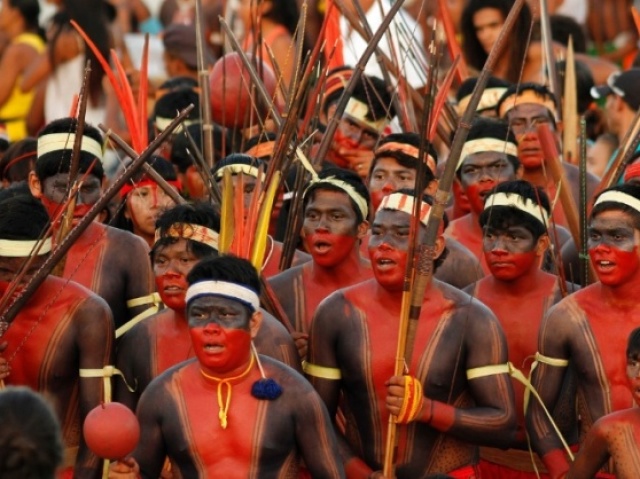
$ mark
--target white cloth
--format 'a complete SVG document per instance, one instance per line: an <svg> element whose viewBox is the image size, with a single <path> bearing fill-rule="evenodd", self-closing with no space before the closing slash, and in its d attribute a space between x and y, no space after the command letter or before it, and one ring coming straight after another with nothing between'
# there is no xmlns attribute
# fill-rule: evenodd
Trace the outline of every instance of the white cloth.
<svg viewBox="0 0 640 479"><path fill-rule="evenodd" d="M75 94L79 96L82 86L84 73L85 59L84 55L79 55L67 62L57 65L55 69L51 74L47 81L45 103L44 107L45 121L47 124L52 121L61 118L69 117ZM102 106L97 108L91 105L89 100L87 107L85 121L95 126L105 122L105 108ZM91 68L101 68L95 65Z"/></svg>
<svg viewBox="0 0 640 479"><path fill-rule="evenodd" d="M389 28L394 48L395 56L400 65L401 71L411 86L417 88L426 84L426 58L423 48L423 33L421 28L413 18L401 8L392 21ZM340 17L340 28L342 33L344 46L343 53L345 64L354 68L368 44L360 34L352 29L346 18ZM374 0L373 4L366 13L366 18L374 34L381 24L384 17L381 11L381 6L385 13L390 10L391 4L389 0ZM383 78L381 70L374 53L369 60L363 72L368 75ZM391 59L394 60L386 32L377 46ZM417 63L411 52L420 57Z"/></svg>
<svg viewBox="0 0 640 479"><path fill-rule="evenodd" d="M577 21L580 25L584 26L587 18L588 10L588 0L564 0L554 13L560 15L564 15L572 18Z"/></svg>

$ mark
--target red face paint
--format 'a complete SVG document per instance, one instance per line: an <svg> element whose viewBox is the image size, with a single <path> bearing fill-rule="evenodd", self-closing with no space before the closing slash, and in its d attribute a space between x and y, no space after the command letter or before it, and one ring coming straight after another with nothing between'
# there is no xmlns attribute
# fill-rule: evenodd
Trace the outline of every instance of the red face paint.
<svg viewBox="0 0 640 479"><path fill-rule="evenodd" d="M353 236L325 233L320 232L304 236L305 249L313 256L314 262L321 266L328 267L332 267L337 265L345 259L352 251L357 240L357 237Z"/></svg>
<svg viewBox="0 0 640 479"><path fill-rule="evenodd" d="M484 253L486 262L493 276L502 281L511 281L525 274L533 268L537 267L538 257L535 251L523 253L511 253L504 251L485 251Z"/></svg>
<svg viewBox="0 0 640 479"><path fill-rule="evenodd" d="M174 272L168 272L168 273L154 277L157 290L164 304L173 310L183 314L185 313L186 303L185 299L188 286L185 276Z"/></svg>
<svg viewBox="0 0 640 479"><path fill-rule="evenodd" d="M614 248L606 244L601 244L588 250L592 263L600 281L607 286L618 286L626 282L639 272L640 266L640 261L638 257L637 245L630 251Z"/></svg>
<svg viewBox="0 0 640 479"><path fill-rule="evenodd" d="M40 199L51 219L54 219L62 210L62 205L53 201L46 197L46 195L42 195ZM73 215L74 221L77 221L84 217L89 211L92 208L93 204L83 204L76 204L75 206Z"/></svg>
<svg viewBox="0 0 640 479"><path fill-rule="evenodd" d="M532 131L518 136L517 138L518 144L518 157L524 169L537 169L541 167L544 161L544 158L542 148L537 133Z"/></svg>
<svg viewBox="0 0 640 479"><path fill-rule="evenodd" d="M487 193L494 188L497 183L494 180L488 181L476 182L468 185L465 192L468 199L470 209L478 215L481 214L484 209L484 201Z"/></svg>
<svg viewBox="0 0 640 479"><path fill-rule="evenodd" d="M196 199L205 198L205 186L202 178L194 166L189 166L185 173L185 181L187 189L191 198Z"/></svg>
<svg viewBox="0 0 640 479"><path fill-rule="evenodd" d="M396 249L385 242L378 246L368 248L373 272L378 283L386 289L390 291L394 291L401 290L403 287L408 255L406 251Z"/></svg>
<svg viewBox="0 0 640 479"><path fill-rule="evenodd" d="M190 327L190 333L196 357L204 369L214 375L220 375L232 372L246 364L250 350L251 336L248 330L240 329L224 328L214 322L209 322L204 327Z"/></svg>

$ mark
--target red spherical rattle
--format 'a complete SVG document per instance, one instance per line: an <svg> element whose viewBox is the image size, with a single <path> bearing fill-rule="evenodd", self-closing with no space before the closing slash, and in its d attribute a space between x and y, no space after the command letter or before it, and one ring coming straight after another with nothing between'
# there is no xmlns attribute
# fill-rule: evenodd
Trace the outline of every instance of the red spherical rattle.
<svg viewBox="0 0 640 479"><path fill-rule="evenodd" d="M213 121L228 128L242 128L258 122L255 118L257 107L259 115L266 116L268 109L252 86L252 81L248 70L244 65L238 53L234 52L222 57L215 63L209 77L212 114ZM277 84L275 76L271 68L265 63L257 60L256 70L262 81L269 95L272 99L276 97L276 88ZM251 120L248 115L252 115Z"/></svg>
<svg viewBox="0 0 640 479"><path fill-rule="evenodd" d="M90 450L103 459L115 460L122 459L129 455L136 447L140 437L140 429L138 421L134 413L121 403L112 402L101 404L90 411L85 420L83 427L84 438Z"/></svg>

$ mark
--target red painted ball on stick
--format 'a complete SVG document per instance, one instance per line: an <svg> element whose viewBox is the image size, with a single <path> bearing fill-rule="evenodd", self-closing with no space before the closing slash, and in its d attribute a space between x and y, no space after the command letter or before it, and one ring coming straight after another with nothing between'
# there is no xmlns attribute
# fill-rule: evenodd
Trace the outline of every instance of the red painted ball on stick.
<svg viewBox="0 0 640 479"><path fill-rule="evenodd" d="M261 101L259 95L255 90L248 70L244 65L238 53L234 52L222 57L215 63L209 77L212 114L213 121L228 128L242 128L251 124L256 124L256 108L252 104L256 105L261 116L266 117L268 106ZM257 60L256 71L261 78L266 90L272 99L276 97L276 88L277 84L275 76L271 68L264 61L260 66L260 60ZM249 120L249 115L253 116Z"/></svg>
<svg viewBox="0 0 640 479"><path fill-rule="evenodd" d="M84 437L88 447L98 456L104 459L115 460L122 459L129 455L136 448L140 435L140 429L138 421L134 413L121 403L111 402L96 407L88 413L83 426Z"/></svg>

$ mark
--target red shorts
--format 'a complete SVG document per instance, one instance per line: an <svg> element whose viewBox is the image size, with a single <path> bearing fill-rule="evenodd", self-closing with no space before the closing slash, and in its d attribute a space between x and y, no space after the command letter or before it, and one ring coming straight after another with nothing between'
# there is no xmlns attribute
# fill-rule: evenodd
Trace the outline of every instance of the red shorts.
<svg viewBox="0 0 640 479"><path fill-rule="evenodd" d="M480 474L483 479L535 479L538 477L535 472L521 471L502 465L500 465L481 459L479 464ZM545 473L540 473L540 479L550 479L549 475Z"/></svg>
<svg viewBox="0 0 640 479"><path fill-rule="evenodd" d="M56 479L73 479L74 473L74 468L72 467L67 467L58 471L57 476L56 474Z"/></svg>
<svg viewBox="0 0 640 479"><path fill-rule="evenodd" d="M478 466L466 466L447 473L445 474L455 479L479 479L482 477L478 468Z"/></svg>

